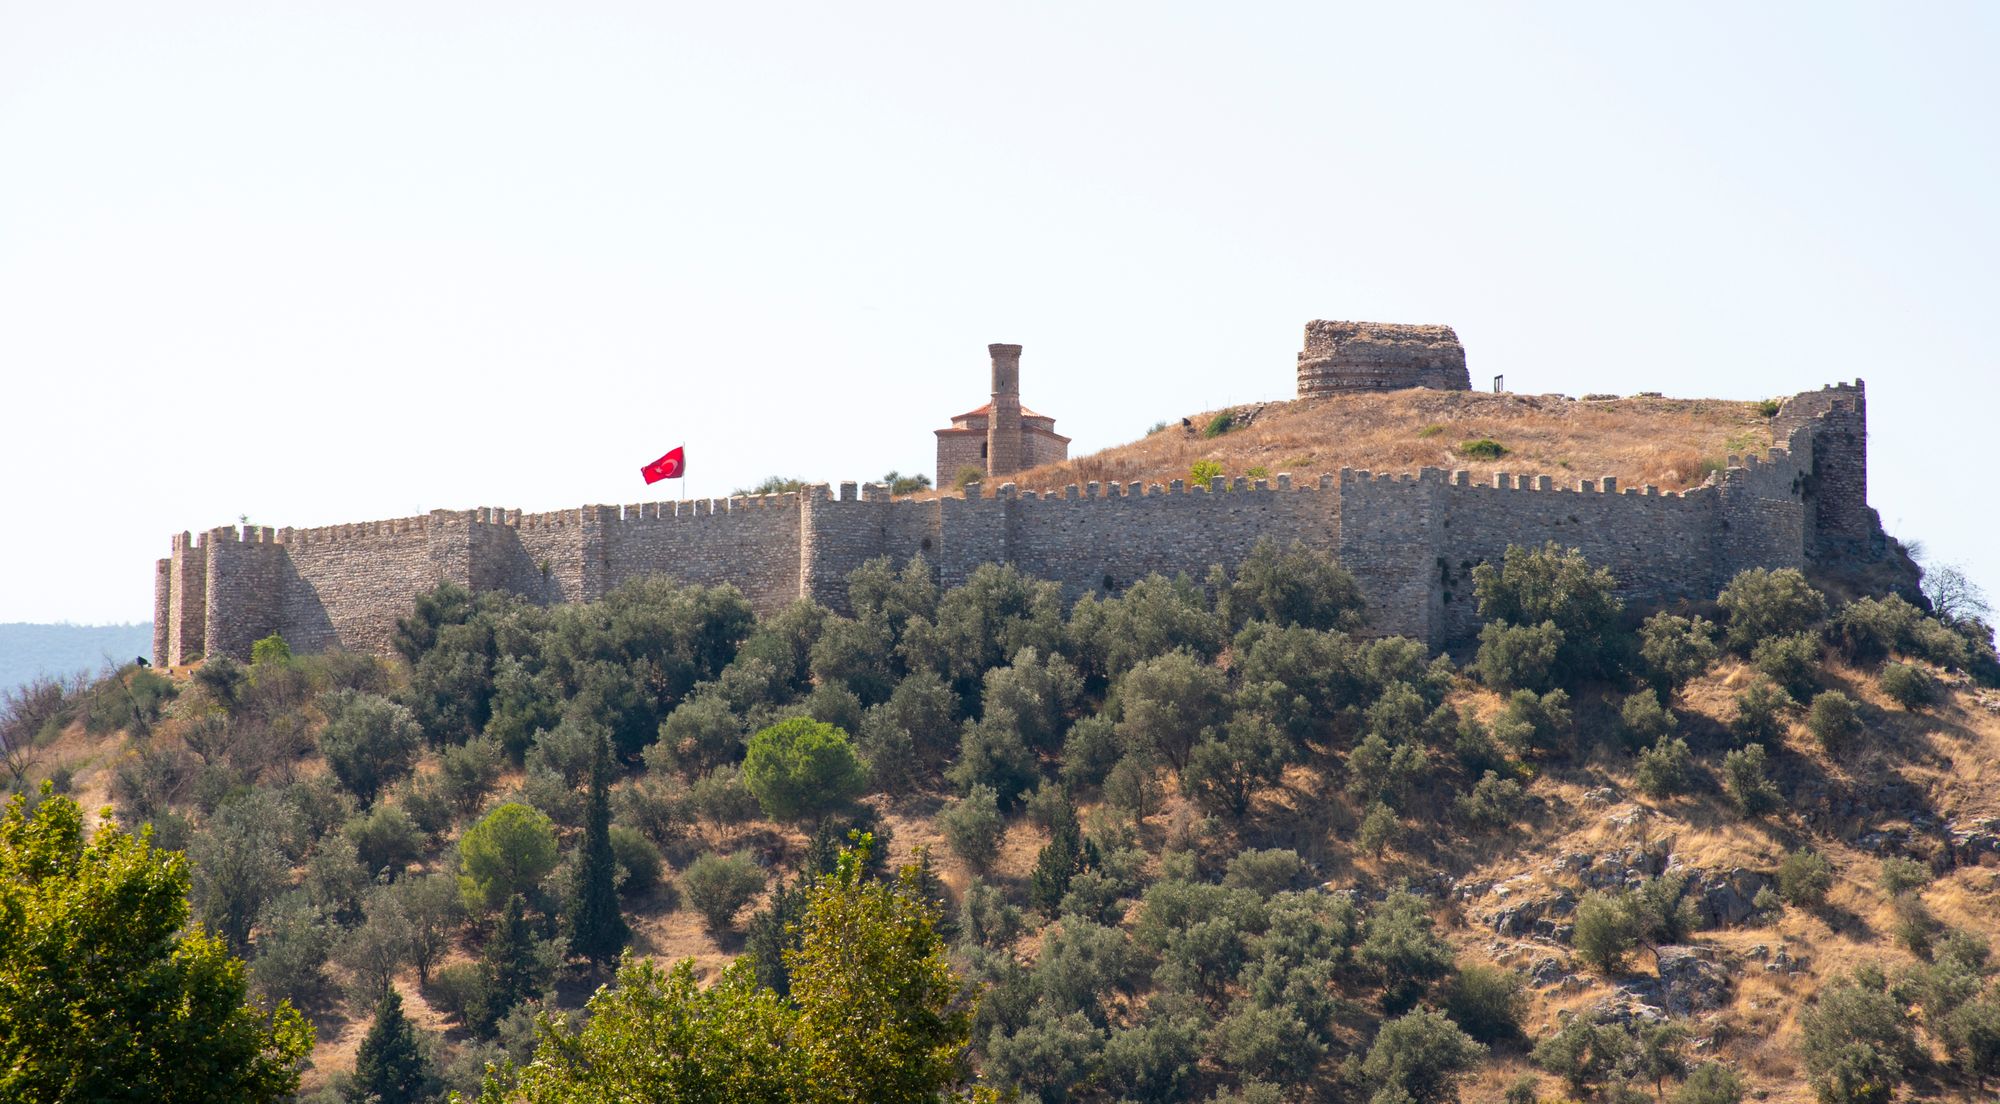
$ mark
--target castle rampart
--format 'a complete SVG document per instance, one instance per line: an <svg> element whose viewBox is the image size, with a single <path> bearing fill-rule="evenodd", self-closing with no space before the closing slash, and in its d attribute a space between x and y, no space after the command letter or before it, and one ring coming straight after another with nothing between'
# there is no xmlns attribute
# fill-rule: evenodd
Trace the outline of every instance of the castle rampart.
<svg viewBox="0 0 2000 1104"><path fill-rule="evenodd" d="M688 583L736 585L761 614L803 597L845 609L847 575L872 557L925 558L945 586L960 584L982 563L1007 563L1062 584L1067 598L1115 593L1150 573L1204 575L1212 563L1237 564L1261 538L1332 551L1361 584L1374 629L1444 645L1477 631L1470 570L1513 546L1555 541L1610 569L1628 599L1706 597L1747 566L1789 567L1878 549L1884 542L1865 497L1865 411L1860 381L1788 400L1775 421L1783 445L1760 456L1736 457L1701 487L1678 493L1584 478L1571 487L1503 473L1484 483L1439 468L1396 474L1349 470L1307 481L1280 474L1274 481L1069 486L1050 494L971 483L964 497L895 500L879 485L812 486L797 494L586 507L541 514L483 508L316 529L225 528L172 538L170 556L156 564L155 656L174 665L204 654L246 655L255 639L278 631L297 649L384 652L416 596L445 580L551 603L595 600L629 579L663 573Z"/></svg>

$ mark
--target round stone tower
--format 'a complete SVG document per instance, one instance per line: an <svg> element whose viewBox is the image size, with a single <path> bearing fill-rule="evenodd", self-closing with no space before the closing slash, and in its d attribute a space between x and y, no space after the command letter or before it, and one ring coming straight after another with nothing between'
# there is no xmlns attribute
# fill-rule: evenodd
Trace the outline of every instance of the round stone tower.
<svg viewBox="0 0 2000 1104"><path fill-rule="evenodd" d="M988 436L987 469L990 477L1011 474L1024 468L1022 453L1022 410L1020 398L1019 367L1022 346L1011 344L992 344L988 346L991 363L991 410L987 423Z"/></svg>
<svg viewBox="0 0 2000 1104"><path fill-rule="evenodd" d="M1389 390L1419 387L1447 390L1470 390L1470 381L1463 348L1450 326L1318 320L1307 323L1303 350L1298 356L1297 395L1303 398L1354 391Z"/></svg>

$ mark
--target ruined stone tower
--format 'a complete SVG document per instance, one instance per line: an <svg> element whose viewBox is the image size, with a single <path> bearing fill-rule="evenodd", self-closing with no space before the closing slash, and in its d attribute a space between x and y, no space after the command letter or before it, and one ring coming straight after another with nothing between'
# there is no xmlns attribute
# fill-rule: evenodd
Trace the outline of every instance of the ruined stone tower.
<svg viewBox="0 0 2000 1104"><path fill-rule="evenodd" d="M1419 387L1447 390L1470 390L1470 382L1463 349L1454 331L1449 326L1318 320L1307 323L1303 351L1298 355L1297 394L1301 399L1358 390L1390 390Z"/></svg>
<svg viewBox="0 0 2000 1104"><path fill-rule="evenodd" d="M990 400L986 405L952 418L950 427L935 431L938 440L936 486L949 487L960 482L960 474L976 471L980 479L1010 474L1029 468L1066 459L1069 439L1054 432L1054 419L1023 408L1020 399L1020 345L994 344L988 346L991 368Z"/></svg>

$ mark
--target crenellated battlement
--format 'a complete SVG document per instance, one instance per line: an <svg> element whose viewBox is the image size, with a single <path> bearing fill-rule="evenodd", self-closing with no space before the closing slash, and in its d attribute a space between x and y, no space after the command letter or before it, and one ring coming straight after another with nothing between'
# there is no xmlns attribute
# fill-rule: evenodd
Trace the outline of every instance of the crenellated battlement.
<svg viewBox="0 0 2000 1104"><path fill-rule="evenodd" d="M1331 551L1355 576L1370 604L1373 628L1442 644L1476 631L1470 569L1514 546L1554 541L1610 568L1628 598L1707 596L1741 568L1799 566L1830 556L1866 554L1881 530L1865 500L1865 391L1859 380L1792 396L1772 419L1778 446L1730 458L1700 486L1681 491L1623 484L1611 475L1566 480L1502 471L1476 481L1469 470L1378 471L1349 468L1309 478L1089 482L1038 492L1010 482L968 484L961 496L896 499L882 483L842 482L777 494L587 506L539 513L487 507L312 528L225 526L171 537L168 557L156 562L156 656L167 664L209 653L246 654L253 640L278 631L296 648L384 651L416 596L446 580L552 603L595 600L629 579L664 573L692 584L733 584L764 614L806 597L842 609L847 575L869 559L923 557L946 586L961 582L982 563L1007 563L1062 584L1068 597L1114 593L1153 572L1203 578L1211 563L1238 563L1259 540L1298 541Z"/></svg>

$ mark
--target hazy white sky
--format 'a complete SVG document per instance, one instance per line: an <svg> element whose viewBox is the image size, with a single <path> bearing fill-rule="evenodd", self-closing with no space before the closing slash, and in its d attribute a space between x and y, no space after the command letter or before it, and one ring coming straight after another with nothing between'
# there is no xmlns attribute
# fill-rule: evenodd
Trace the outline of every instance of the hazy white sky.
<svg viewBox="0 0 2000 1104"><path fill-rule="evenodd" d="M148 620L153 567L173 532L249 520L296 527L485 505L541 510L648 499L637 466L685 442L693 494L718 495L774 472L833 481L931 469L934 427L984 399L986 343L1022 342L1024 396L1087 451L1135 437L1155 421L1235 400L1289 397L1303 322L1316 317L1451 323L1478 382L1504 372L1513 390L1766 397L1864 376L1871 404L1871 496L1888 526L2000 592L2000 526L1991 509L1997 397L1992 346L2000 251L2000 15L1989 5L1270 4L92 3L0 1L0 620Z"/></svg>

